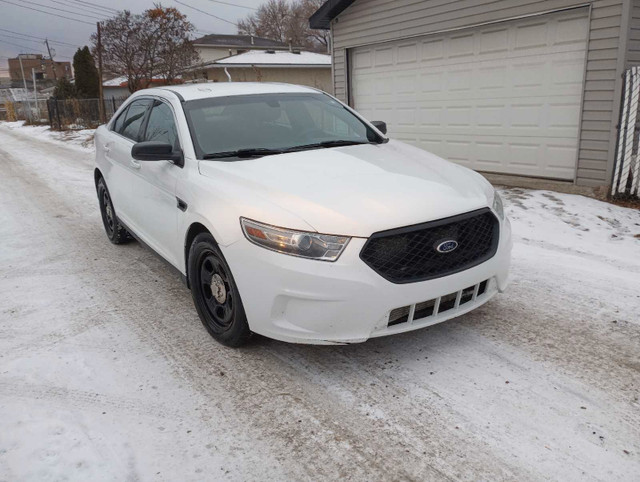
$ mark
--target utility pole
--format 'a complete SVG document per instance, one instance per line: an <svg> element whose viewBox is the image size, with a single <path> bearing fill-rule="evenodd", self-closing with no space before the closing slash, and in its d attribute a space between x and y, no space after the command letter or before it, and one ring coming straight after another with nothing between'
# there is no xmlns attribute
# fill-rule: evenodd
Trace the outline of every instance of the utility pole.
<svg viewBox="0 0 640 482"><path fill-rule="evenodd" d="M55 62L51 54L51 50L49 46L48 39L45 39L45 43L47 48L50 60L51 60L54 78L57 84L57 79L56 66Z"/></svg>
<svg viewBox="0 0 640 482"><path fill-rule="evenodd" d="M99 110L100 122L103 123L106 121L105 114L104 96L103 91L102 53L101 32L101 26L100 22L97 22L97 45L98 63L99 85Z"/></svg>
<svg viewBox="0 0 640 482"><path fill-rule="evenodd" d="M28 94L28 90L23 66L22 59L21 55L18 55L19 63L20 63L21 73L23 80L24 87L26 95L27 101L29 107L28 120L32 119L33 114L30 101L27 99L29 99Z"/></svg>
<svg viewBox="0 0 640 482"><path fill-rule="evenodd" d="M36 79L35 68L32 68L32 76L34 93L34 97L36 110L36 114L39 122L40 119L40 113L38 103L37 92Z"/></svg>

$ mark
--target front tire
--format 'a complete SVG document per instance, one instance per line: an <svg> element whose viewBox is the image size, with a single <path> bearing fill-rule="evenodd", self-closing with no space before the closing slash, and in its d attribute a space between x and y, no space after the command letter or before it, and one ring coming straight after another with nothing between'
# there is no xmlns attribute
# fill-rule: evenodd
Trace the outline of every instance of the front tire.
<svg viewBox="0 0 640 482"><path fill-rule="evenodd" d="M129 233L122 225L118 219L105 182L103 178L99 178L97 185L97 192L103 224L108 238L113 244L124 244L132 239Z"/></svg>
<svg viewBox="0 0 640 482"><path fill-rule="evenodd" d="M195 237L190 249L188 261L188 272L192 295L197 312L203 324L211 336L220 342L228 346L235 347L241 346L247 342L251 334L239 292L228 265L214 239L209 233L201 233Z"/></svg>

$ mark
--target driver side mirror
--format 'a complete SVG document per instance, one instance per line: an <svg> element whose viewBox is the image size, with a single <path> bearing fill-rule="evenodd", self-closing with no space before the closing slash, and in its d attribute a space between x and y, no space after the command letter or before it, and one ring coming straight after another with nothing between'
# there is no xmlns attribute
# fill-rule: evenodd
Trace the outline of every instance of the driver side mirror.
<svg viewBox="0 0 640 482"><path fill-rule="evenodd" d="M386 122L382 121L372 121L371 123L374 127L384 134L388 133L387 132L387 127Z"/></svg>
<svg viewBox="0 0 640 482"><path fill-rule="evenodd" d="M131 155L133 159L141 161L171 161L181 167L184 165L184 160L182 150L175 151L172 145L168 143L152 141L146 141L133 144L131 151Z"/></svg>

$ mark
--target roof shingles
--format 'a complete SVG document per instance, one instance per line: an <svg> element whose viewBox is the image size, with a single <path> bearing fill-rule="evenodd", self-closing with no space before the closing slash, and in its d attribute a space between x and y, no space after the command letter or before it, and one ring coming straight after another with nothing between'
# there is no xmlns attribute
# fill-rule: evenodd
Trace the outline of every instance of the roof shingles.
<svg viewBox="0 0 640 482"><path fill-rule="evenodd" d="M207 35L194 40L194 45L201 45L221 47L256 48L266 48L283 49L288 48L288 45L282 42L270 39L255 36L245 35L234 35L213 34Z"/></svg>

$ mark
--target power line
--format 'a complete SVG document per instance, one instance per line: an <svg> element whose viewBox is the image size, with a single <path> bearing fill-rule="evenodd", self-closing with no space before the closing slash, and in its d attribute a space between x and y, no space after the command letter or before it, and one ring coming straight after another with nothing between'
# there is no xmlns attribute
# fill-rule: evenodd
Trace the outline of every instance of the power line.
<svg viewBox="0 0 640 482"><path fill-rule="evenodd" d="M197 11L208 16L212 17L232 25L237 26L237 24L236 23L207 12L187 4L179 0L174 0L175 2L179 4ZM1 1L6 1L4 0L0 0Z"/></svg>
<svg viewBox="0 0 640 482"><path fill-rule="evenodd" d="M93 26L95 24L91 22L87 22L73 18L64 16L30 7L22 5L5 0L0 0L0 2L8 4L38 12L43 13L60 18L66 19Z"/></svg>
<svg viewBox="0 0 640 482"><path fill-rule="evenodd" d="M42 41L38 40L34 40L26 38L24 38L16 36L8 35L4 34L0 34L0 37L10 38L13 39L17 39L23 41L31 42L36 43L42 43Z"/></svg>
<svg viewBox="0 0 640 482"><path fill-rule="evenodd" d="M108 14L105 12L96 12L95 8L91 9L83 6L71 4L58 0L48 0L57 4L75 9L77 9L79 13L73 13L79 15L86 15L85 12L93 14ZM58 8L56 7L46 7L49 8ZM95 18L91 15L88 16Z"/></svg>
<svg viewBox="0 0 640 482"><path fill-rule="evenodd" d="M0 31L8 32L13 34L40 40L44 42L45 38L43 37L39 37L31 35L0 28ZM66 45L72 47L77 47L77 45L70 43L59 41L49 39L49 42L62 45Z"/></svg>
<svg viewBox="0 0 640 482"><path fill-rule="evenodd" d="M101 9L106 11L109 12L116 13L120 12L116 9L89 2L90 1L80 0L65 0L68 2L73 2L78 4L85 5L95 8Z"/></svg>
<svg viewBox="0 0 640 482"><path fill-rule="evenodd" d="M41 40L35 40L24 38L8 35L4 34L0 34L0 37L2 37L21 40L21 41L25 41L40 44L45 43ZM68 47L63 46L58 48L66 49L70 49L72 47ZM6 41L1 38L0 39L3 42ZM26 49L26 46L22 46L25 47ZM33 48L35 47L30 47Z"/></svg>
<svg viewBox="0 0 640 482"><path fill-rule="evenodd" d="M260 10L258 8L242 5L234 4L219 0L209 0L210 2L222 4L236 7L248 9L256 11Z"/></svg>
<svg viewBox="0 0 640 482"><path fill-rule="evenodd" d="M63 9L56 7L48 6L48 5L35 2L28 0L20 0L24 3L25 3L38 6L45 8L51 9L52 10L79 16L87 16L93 18L97 20L101 20L104 18L91 15L87 15L85 14Z"/></svg>
<svg viewBox="0 0 640 482"><path fill-rule="evenodd" d="M8 41L0 39L0 43L11 45L21 48L33 51L37 49L35 47L31 47L18 44Z"/></svg>

